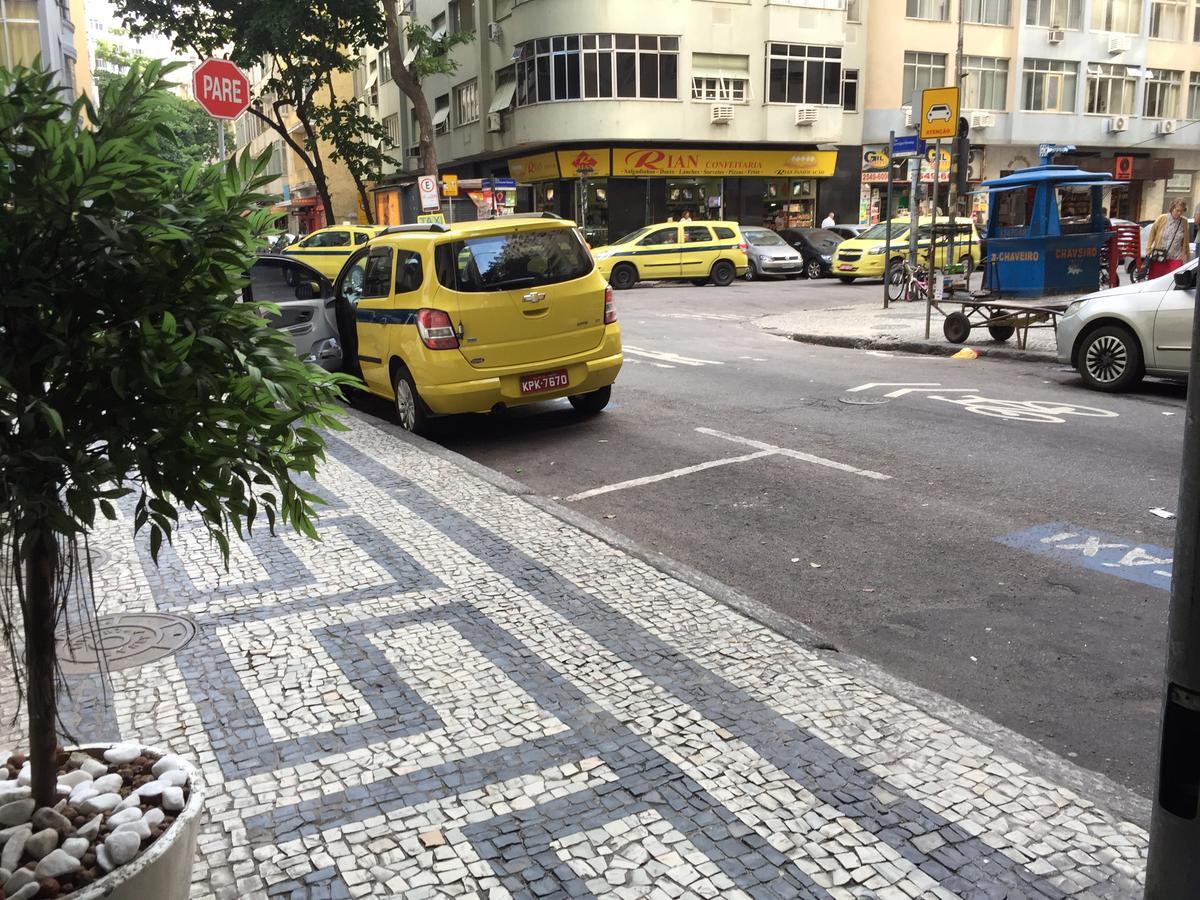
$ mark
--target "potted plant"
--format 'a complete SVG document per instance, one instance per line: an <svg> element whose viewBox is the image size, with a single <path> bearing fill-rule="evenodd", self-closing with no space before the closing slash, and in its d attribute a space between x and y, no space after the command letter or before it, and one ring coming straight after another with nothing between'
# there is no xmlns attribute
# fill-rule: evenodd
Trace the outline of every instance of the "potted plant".
<svg viewBox="0 0 1200 900"><path fill-rule="evenodd" d="M322 428L339 428L336 403L346 378L300 362L287 338L268 326L260 307L239 300L253 248L272 220L265 195L267 156L185 168L164 159L163 142L170 139L164 77L173 67L152 63L106 85L98 105L83 97L71 104L44 71L0 69L0 628L28 714L28 754L0 757L0 888L10 900L75 891L82 896L119 896L122 880L158 864L181 868L186 897L201 790L196 773L186 761L136 745L63 751L56 730L56 634L69 596L91 584L87 539L98 515L115 520L118 502L130 504L136 530L144 530L154 559L183 514L197 519L227 559L231 534L243 535L262 517L315 538L313 496L296 485L294 474L313 475L323 455ZM151 880L126 896L173 898L178 889Z"/></svg>

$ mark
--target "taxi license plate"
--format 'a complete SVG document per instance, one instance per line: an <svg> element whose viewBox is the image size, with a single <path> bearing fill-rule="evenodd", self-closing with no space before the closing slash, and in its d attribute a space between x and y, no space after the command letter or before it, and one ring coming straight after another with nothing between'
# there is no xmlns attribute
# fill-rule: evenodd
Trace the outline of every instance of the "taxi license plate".
<svg viewBox="0 0 1200 900"><path fill-rule="evenodd" d="M854 269L854 266L851 264L840 264L837 268L841 271L850 271Z"/></svg>
<svg viewBox="0 0 1200 900"><path fill-rule="evenodd" d="M520 388L523 395L565 388L569 386L569 379L567 370L563 369L550 372L520 376Z"/></svg>

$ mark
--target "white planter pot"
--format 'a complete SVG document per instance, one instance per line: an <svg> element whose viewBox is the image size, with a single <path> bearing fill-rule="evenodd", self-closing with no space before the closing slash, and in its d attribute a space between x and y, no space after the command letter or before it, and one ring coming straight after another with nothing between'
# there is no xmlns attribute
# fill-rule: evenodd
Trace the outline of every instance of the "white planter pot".
<svg viewBox="0 0 1200 900"><path fill-rule="evenodd" d="M192 869L196 851L203 799L203 783L198 769L194 765L190 772L188 802L172 824L148 849L131 862L121 866L84 888L69 895L71 900L188 900L191 888ZM112 744L81 745L80 750L107 750ZM143 747L145 751L161 756L167 752L157 748Z"/></svg>

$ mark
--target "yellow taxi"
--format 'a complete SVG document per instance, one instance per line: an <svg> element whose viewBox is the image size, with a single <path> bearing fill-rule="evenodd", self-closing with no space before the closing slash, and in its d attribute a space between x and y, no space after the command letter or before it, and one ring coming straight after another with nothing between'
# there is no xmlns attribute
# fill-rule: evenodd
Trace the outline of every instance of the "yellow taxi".
<svg viewBox="0 0 1200 900"><path fill-rule="evenodd" d="M575 224L548 213L445 225L427 224L391 226L351 256L335 285L335 307L345 355L370 392L393 401L398 422L408 431L423 432L432 416L491 411L565 396L578 411L592 415L605 407L624 359L611 289L600 275Z"/></svg>
<svg viewBox="0 0 1200 900"><path fill-rule="evenodd" d="M336 278L350 255L382 231L382 227L350 225L341 225L323 228L313 232L283 250L283 254L300 260L330 279Z"/></svg>
<svg viewBox="0 0 1200 900"><path fill-rule="evenodd" d="M891 228L891 258L895 263L907 258L911 225L911 219L899 216L888 223L880 222L855 237L838 244L831 268L832 273L845 283L853 282L857 278L882 278L884 274L884 259L887 249L887 230ZM940 217L937 221L939 228L935 268L945 268L949 258L972 270L981 260L980 241L972 219L963 216L954 220L960 232L954 235L953 257L947 255L948 240L941 228L950 224L948 218ZM930 238L934 221L929 215L918 218L917 241L918 260L928 265Z"/></svg>
<svg viewBox="0 0 1200 900"><path fill-rule="evenodd" d="M737 223L724 221L685 221L647 226L623 237L609 245L593 249L592 254L600 271L613 287L620 290L631 288L639 281L657 279L688 279L697 285L710 283L720 286L727 286L748 270L747 245Z"/></svg>

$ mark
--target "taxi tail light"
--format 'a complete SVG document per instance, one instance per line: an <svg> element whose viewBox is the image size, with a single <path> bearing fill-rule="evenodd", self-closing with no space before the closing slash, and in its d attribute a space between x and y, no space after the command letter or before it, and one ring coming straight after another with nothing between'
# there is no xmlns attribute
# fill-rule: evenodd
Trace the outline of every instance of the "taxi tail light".
<svg viewBox="0 0 1200 900"><path fill-rule="evenodd" d="M745 253L748 249L748 243L744 240L738 244L738 249Z"/></svg>
<svg viewBox="0 0 1200 900"><path fill-rule="evenodd" d="M417 311L416 322L420 337L427 348L437 350L456 349L460 346L450 316L445 311L433 309L423 308Z"/></svg>
<svg viewBox="0 0 1200 900"><path fill-rule="evenodd" d="M606 285L604 295L604 324L614 324L617 320L617 316L614 301L614 293L612 287Z"/></svg>

